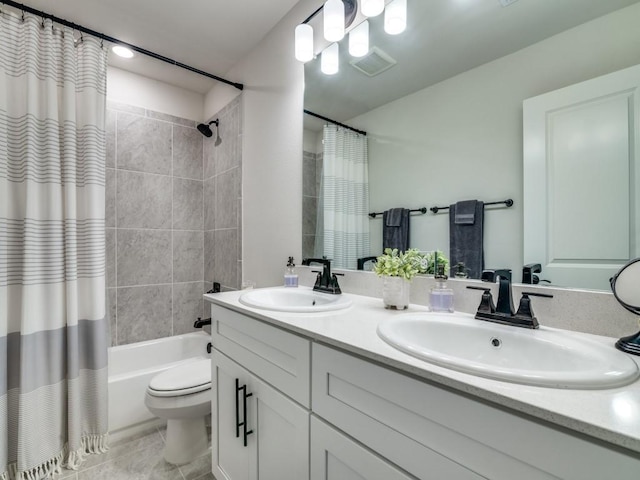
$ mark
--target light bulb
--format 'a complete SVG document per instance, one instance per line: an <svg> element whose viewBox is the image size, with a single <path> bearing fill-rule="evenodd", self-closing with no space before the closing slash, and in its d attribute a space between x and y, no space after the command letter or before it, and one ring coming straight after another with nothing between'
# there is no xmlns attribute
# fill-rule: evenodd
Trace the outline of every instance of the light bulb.
<svg viewBox="0 0 640 480"><path fill-rule="evenodd" d="M313 28L307 24L299 24L295 30L295 58L301 62L309 62L313 57Z"/></svg>
<svg viewBox="0 0 640 480"><path fill-rule="evenodd" d="M406 29L407 15L407 5L406 0L394 0L385 7L384 29L386 33L393 35L401 33Z"/></svg>
<svg viewBox="0 0 640 480"><path fill-rule="evenodd" d="M321 55L321 70L324 74L331 75L336 74L339 69L339 47L337 43L333 43L324 50Z"/></svg>
<svg viewBox="0 0 640 480"><path fill-rule="evenodd" d="M362 14L368 17L374 17L380 14L384 9L384 0L362 0L361 4L361 8Z"/></svg>
<svg viewBox="0 0 640 480"><path fill-rule="evenodd" d="M132 50L126 47L119 45L116 45L112 46L112 51L117 55L124 58L131 58L135 55L134 54Z"/></svg>
<svg viewBox="0 0 640 480"><path fill-rule="evenodd" d="M349 53L355 57L361 57L367 54L369 50L369 22L366 20L350 31L349 36Z"/></svg>
<svg viewBox="0 0 640 480"><path fill-rule="evenodd" d="M339 41L344 37L345 23L345 9L342 0L327 0L323 8L324 36L325 39L330 42L335 42Z"/></svg>

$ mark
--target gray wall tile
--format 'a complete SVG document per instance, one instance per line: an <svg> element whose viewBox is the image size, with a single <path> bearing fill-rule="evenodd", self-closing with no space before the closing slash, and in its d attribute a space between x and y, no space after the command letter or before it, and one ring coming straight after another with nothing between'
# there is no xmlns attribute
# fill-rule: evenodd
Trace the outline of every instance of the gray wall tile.
<svg viewBox="0 0 640 480"><path fill-rule="evenodd" d="M216 208L215 229L226 228L233 228L238 226L237 207L241 189L240 178L240 168L235 168L217 176L215 192L216 196Z"/></svg>
<svg viewBox="0 0 640 480"><path fill-rule="evenodd" d="M170 283L172 264L171 231L165 230L133 230L117 229L117 281L118 287L126 286Z"/></svg>
<svg viewBox="0 0 640 480"><path fill-rule="evenodd" d="M145 173L118 170L117 175L117 228L147 228L162 229L171 227L172 182L171 177Z"/></svg>
<svg viewBox="0 0 640 480"><path fill-rule="evenodd" d="M106 277L107 287L117 287L116 278L116 229L112 228L106 228Z"/></svg>
<svg viewBox="0 0 640 480"><path fill-rule="evenodd" d="M216 281L218 281L225 286L235 289L239 289L239 282L237 268L238 255L237 242L238 229L227 229L225 230L216 230L214 233L214 252L215 272L217 277Z"/></svg>
<svg viewBox="0 0 640 480"><path fill-rule="evenodd" d="M204 194L203 199L204 205L204 230L212 230L215 228L216 206L216 177L212 177L204 181Z"/></svg>
<svg viewBox="0 0 640 480"><path fill-rule="evenodd" d="M181 177L202 180L203 176L203 139L205 138L197 129L174 125L173 130L173 175L177 177Z"/></svg>
<svg viewBox="0 0 640 480"><path fill-rule="evenodd" d="M203 268L204 236L204 232L200 231L173 231L173 283L200 281L204 280Z"/></svg>
<svg viewBox="0 0 640 480"><path fill-rule="evenodd" d="M173 335L195 332L193 324L197 318L202 316L203 306L203 295L205 291L203 288L203 282L193 282L189 283L175 283L173 286Z"/></svg>
<svg viewBox="0 0 640 480"><path fill-rule="evenodd" d="M194 128L198 124L193 120L187 119L163 113L147 110L147 116L150 118L156 119L175 124L188 127Z"/></svg>
<svg viewBox="0 0 640 480"><path fill-rule="evenodd" d="M215 175L217 154L219 148L214 145L214 138L204 138L203 143L204 170L203 174L203 178L206 179L213 177Z"/></svg>
<svg viewBox="0 0 640 480"><path fill-rule="evenodd" d="M117 345L117 288L108 288L107 291L107 303L109 318L110 332L110 336L111 346Z"/></svg>
<svg viewBox="0 0 640 480"><path fill-rule="evenodd" d="M212 231L205 231L204 234L204 278L205 282L212 282L217 281L215 274L215 252L214 247L215 243L214 232Z"/></svg>
<svg viewBox="0 0 640 480"><path fill-rule="evenodd" d="M303 196L303 234L316 234L317 212L317 204L318 202L316 197L311 197Z"/></svg>
<svg viewBox="0 0 640 480"><path fill-rule="evenodd" d="M117 166L122 169L169 175L171 174L171 124L164 122L122 112L118 112L116 128L117 140L116 144Z"/></svg>
<svg viewBox="0 0 640 480"><path fill-rule="evenodd" d="M203 230L203 183L202 181L173 178L173 228L185 230Z"/></svg>
<svg viewBox="0 0 640 480"><path fill-rule="evenodd" d="M116 169L106 168L105 195L106 195L105 202L105 225L108 227L116 227Z"/></svg>
<svg viewBox="0 0 640 480"><path fill-rule="evenodd" d="M126 104L112 101L107 101L107 109L122 112L132 113L141 116L146 116L146 111L144 108L136 106Z"/></svg>
<svg viewBox="0 0 640 480"><path fill-rule="evenodd" d="M115 168L116 164L115 158L116 152L116 111L108 109L106 112L105 126L106 146L106 167L111 168Z"/></svg>
<svg viewBox="0 0 640 480"><path fill-rule="evenodd" d="M305 153L303 161L303 195L308 196L318 196L316 185L316 164L315 155L311 154L312 158L307 158L307 152L303 152Z"/></svg>
<svg viewBox="0 0 640 480"><path fill-rule="evenodd" d="M138 287L126 287L118 289L117 318L117 336L119 345L159 338L173 335L171 322L172 304L171 285L153 285Z"/></svg>

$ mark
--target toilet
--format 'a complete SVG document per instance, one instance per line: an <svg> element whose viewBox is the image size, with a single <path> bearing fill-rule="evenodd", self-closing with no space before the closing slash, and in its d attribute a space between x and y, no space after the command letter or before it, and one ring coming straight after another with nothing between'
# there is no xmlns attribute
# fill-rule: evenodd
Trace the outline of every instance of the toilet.
<svg viewBox="0 0 640 480"><path fill-rule="evenodd" d="M205 419L211 412L212 387L211 376L211 359L203 357L171 368L153 377L150 382L145 395L145 404L149 411L156 416L167 420L167 425L164 458L167 462L176 465L186 464L205 453L208 448L208 437L205 423Z"/></svg>

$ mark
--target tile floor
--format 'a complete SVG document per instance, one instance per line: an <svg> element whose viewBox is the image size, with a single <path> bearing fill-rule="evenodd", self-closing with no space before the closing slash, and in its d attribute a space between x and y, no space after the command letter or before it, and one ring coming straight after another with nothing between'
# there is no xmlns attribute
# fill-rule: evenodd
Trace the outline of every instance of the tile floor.
<svg viewBox="0 0 640 480"><path fill-rule="evenodd" d="M82 465L79 471L64 470L62 475L56 477L54 480L216 480L211 471L211 456L210 452L185 465L179 467L165 462L162 456L165 430L162 426L133 437L111 443L110 449L107 453L89 456Z"/></svg>

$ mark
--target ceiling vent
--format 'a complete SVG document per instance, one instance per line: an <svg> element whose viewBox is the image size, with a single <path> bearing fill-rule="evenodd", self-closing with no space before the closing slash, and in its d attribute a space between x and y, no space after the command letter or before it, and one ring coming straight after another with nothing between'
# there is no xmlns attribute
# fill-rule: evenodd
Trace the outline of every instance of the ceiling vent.
<svg viewBox="0 0 640 480"><path fill-rule="evenodd" d="M350 64L355 68L368 76L373 77L394 66L398 62L377 47L372 47L368 54L360 58L352 60Z"/></svg>

